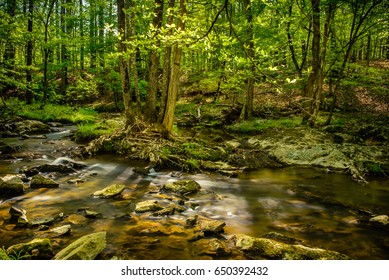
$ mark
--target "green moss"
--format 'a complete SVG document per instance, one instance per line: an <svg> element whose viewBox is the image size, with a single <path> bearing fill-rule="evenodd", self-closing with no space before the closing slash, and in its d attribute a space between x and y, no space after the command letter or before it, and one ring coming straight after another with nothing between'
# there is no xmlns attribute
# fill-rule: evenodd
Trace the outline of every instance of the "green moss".
<svg viewBox="0 0 389 280"><path fill-rule="evenodd" d="M187 165L190 170L198 170L200 168L200 164L199 164L198 160L191 158L189 159L187 159L186 162Z"/></svg>

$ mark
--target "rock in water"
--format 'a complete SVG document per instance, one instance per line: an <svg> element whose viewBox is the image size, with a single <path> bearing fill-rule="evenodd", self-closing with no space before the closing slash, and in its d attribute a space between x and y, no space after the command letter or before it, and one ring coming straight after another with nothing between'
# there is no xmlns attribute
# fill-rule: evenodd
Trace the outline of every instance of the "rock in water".
<svg viewBox="0 0 389 280"><path fill-rule="evenodd" d="M54 254L50 240L47 238L37 238L27 243L22 243L13 245L9 247L6 251L7 255L12 256L16 258L31 259L51 259Z"/></svg>
<svg viewBox="0 0 389 280"><path fill-rule="evenodd" d="M201 188L200 184L193 180L179 180L181 181L169 182L163 185L162 190L169 192L179 193L180 194L184 195L192 193L198 192Z"/></svg>
<svg viewBox="0 0 389 280"><path fill-rule="evenodd" d="M136 204L135 212L140 213L152 211L157 211L162 209L164 208L160 205L159 205L158 201L154 200L148 200L146 201L140 202Z"/></svg>
<svg viewBox="0 0 389 280"><path fill-rule="evenodd" d="M369 220L369 223L374 226L379 227L386 229L389 229L389 216L385 215L379 215L374 217Z"/></svg>
<svg viewBox="0 0 389 280"><path fill-rule="evenodd" d="M316 248L312 248L298 244L299 245L292 245L265 238L256 238L243 234L237 234L231 238L237 249L241 250L245 254L251 258L256 259L267 259L290 260L346 260L351 258L338 252Z"/></svg>
<svg viewBox="0 0 389 280"><path fill-rule="evenodd" d="M31 188L55 188L59 187L59 183L58 183L52 179L44 176L40 174L37 174L32 177L30 185Z"/></svg>
<svg viewBox="0 0 389 280"><path fill-rule="evenodd" d="M104 198L110 198L118 195L121 194L126 187L123 185L117 184L113 184L115 185L111 185L101 190L97 191L93 193L93 196L96 196Z"/></svg>
<svg viewBox="0 0 389 280"><path fill-rule="evenodd" d="M106 232L99 232L97 233L93 233L82 237L78 239L56 254L53 259L56 260L95 260L96 256L104 250L106 246Z"/></svg>
<svg viewBox="0 0 389 280"><path fill-rule="evenodd" d="M24 184L22 180L19 176L15 175L6 175L8 176L1 177L0 180L0 196L13 196L20 195L24 193Z"/></svg>

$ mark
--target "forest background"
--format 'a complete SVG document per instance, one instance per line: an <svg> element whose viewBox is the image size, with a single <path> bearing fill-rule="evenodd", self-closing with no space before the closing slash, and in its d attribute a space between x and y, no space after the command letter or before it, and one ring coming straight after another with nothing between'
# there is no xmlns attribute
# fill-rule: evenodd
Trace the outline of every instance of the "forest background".
<svg viewBox="0 0 389 280"><path fill-rule="evenodd" d="M236 110L232 122L241 122L278 114L282 103L289 111L282 115L311 126L330 124L335 114L347 112L388 114L389 2L385 0L213 0L204 1L176 0L120 0L116 1L100 0L4 0L0 5L0 92L3 114L16 114L25 117L47 119L51 109L69 116L67 107L81 108L81 113L88 115L79 122L87 138L94 138L112 128L89 121L96 111L124 112L125 121L121 128L130 132L138 122L151 124L166 137L174 135L174 117L177 111L189 113L196 119L202 117L206 105L226 107ZM192 104L184 104L189 96ZM246 122L246 128L255 125Z"/></svg>

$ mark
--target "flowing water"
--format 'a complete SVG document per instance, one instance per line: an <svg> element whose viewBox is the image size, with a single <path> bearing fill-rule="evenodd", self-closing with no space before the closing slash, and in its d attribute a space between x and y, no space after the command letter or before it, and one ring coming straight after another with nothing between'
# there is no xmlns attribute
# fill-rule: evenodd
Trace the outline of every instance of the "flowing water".
<svg viewBox="0 0 389 280"><path fill-rule="evenodd" d="M356 259L389 259L389 237L387 232L360 222L361 217L369 212L377 214L389 214L389 180L373 181L366 185L359 185L343 174L326 174L321 169L290 167L278 169L263 169L242 174L237 178L230 178L218 175L200 174L183 174L178 178L168 171L156 172L146 175L135 172L135 168L143 164L113 156L105 155L83 161L88 166L75 174L56 177L61 187L54 189L27 189L23 195L0 202L0 246L8 247L13 244L28 241L40 235L39 231L32 227L16 227L9 223L9 209L12 205L25 209L30 220L64 213L65 218L54 226L72 223L72 232L70 236L52 239L54 249L59 250L74 240L86 234L101 231L107 231L107 244L106 255L138 259L198 259L204 257L195 242L188 241L185 223L187 218L197 214L209 218L225 221L226 225L224 235L226 239L237 232L259 237L270 232L277 232L287 236L303 240L308 245L338 251ZM16 174L23 166L36 166L46 163L57 163L66 158L70 150L77 145L66 138L74 128L68 127L59 132L48 134L46 139L34 139L22 140L9 138L1 141L22 147L24 151L31 151L40 156L30 161L20 160L0 160L0 174ZM191 195L185 205L188 209L181 214L164 217L154 217L134 212L135 204L146 199L157 199L163 206L171 203L172 198L160 193L159 189L164 183L182 179L194 179L202 186L200 193ZM127 187L120 198L103 199L92 196L94 192L114 183L125 184ZM90 219L81 214L84 208L100 213L101 217ZM68 179L81 178L86 182L75 184L68 183Z"/></svg>

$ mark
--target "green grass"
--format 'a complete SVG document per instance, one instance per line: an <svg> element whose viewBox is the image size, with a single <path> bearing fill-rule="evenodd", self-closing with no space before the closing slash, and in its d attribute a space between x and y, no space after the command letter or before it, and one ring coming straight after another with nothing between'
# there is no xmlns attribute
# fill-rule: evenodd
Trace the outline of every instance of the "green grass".
<svg viewBox="0 0 389 280"><path fill-rule="evenodd" d="M78 129L75 133L74 135L74 139L79 142L85 141L89 141L97 138L103 135L113 133L114 131L117 127L116 126L111 124L109 125L105 123L82 123L78 125Z"/></svg>
<svg viewBox="0 0 389 280"><path fill-rule="evenodd" d="M13 99L8 102L9 109L13 112L13 115L29 119L38 120L44 122L56 121L64 123L80 124L87 123L92 123L97 120L98 114L95 110L87 108L74 108L69 106L54 104L47 104L43 106L39 103L29 104Z"/></svg>
<svg viewBox="0 0 389 280"><path fill-rule="evenodd" d="M292 118L272 119L256 119L248 121L239 122L232 125L227 128L231 132L247 134L252 134L261 133L271 128L290 128L299 126L301 122L301 118L296 117Z"/></svg>

